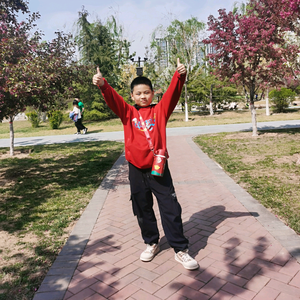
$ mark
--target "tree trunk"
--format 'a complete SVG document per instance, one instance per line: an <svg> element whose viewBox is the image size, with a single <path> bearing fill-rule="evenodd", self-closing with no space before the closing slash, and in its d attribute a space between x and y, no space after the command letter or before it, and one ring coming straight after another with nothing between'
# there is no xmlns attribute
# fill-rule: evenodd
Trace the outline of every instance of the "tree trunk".
<svg viewBox="0 0 300 300"><path fill-rule="evenodd" d="M40 118L42 122L46 122L47 116L46 112L42 112L41 115L41 117Z"/></svg>
<svg viewBox="0 0 300 300"><path fill-rule="evenodd" d="M210 115L214 115L213 104L213 85L211 85L210 88Z"/></svg>
<svg viewBox="0 0 300 300"><path fill-rule="evenodd" d="M244 92L246 103L246 105L251 102L249 99L247 90L246 89L244 85L243 86ZM249 111L251 108L250 104L248 108L249 108Z"/></svg>
<svg viewBox="0 0 300 300"><path fill-rule="evenodd" d="M187 95L187 80L185 83L185 120L187 123L188 119L188 110Z"/></svg>
<svg viewBox="0 0 300 300"><path fill-rule="evenodd" d="M269 89L267 86L266 104L266 115L269 116L270 115L269 106Z"/></svg>
<svg viewBox="0 0 300 300"><path fill-rule="evenodd" d="M252 123L253 129L252 136L258 136L257 124L256 113L255 107L254 105L254 101L251 101L250 103L250 107L252 119Z"/></svg>
<svg viewBox="0 0 300 300"><path fill-rule="evenodd" d="M14 136L13 121L14 118L10 116L9 119L10 136L10 155L13 156L14 156Z"/></svg>

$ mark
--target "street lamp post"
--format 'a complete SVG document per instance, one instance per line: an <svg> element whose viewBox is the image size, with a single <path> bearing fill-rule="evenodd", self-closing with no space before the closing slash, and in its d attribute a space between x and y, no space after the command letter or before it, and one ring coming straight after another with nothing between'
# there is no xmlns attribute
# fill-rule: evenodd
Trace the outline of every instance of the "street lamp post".
<svg viewBox="0 0 300 300"><path fill-rule="evenodd" d="M143 67L140 66L141 62L145 62L149 59L148 58L144 58L144 60L141 60L141 56L140 58L139 56L137 61L134 60L134 58L131 58L131 61L134 62L138 62L138 67L136 67L136 72L137 76L142 76L143 74Z"/></svg>

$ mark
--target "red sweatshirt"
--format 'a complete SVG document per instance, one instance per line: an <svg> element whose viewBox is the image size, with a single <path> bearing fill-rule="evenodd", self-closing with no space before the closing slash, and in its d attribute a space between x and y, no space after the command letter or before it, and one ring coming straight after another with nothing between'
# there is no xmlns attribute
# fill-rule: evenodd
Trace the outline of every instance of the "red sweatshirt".
<svg viewBox="0 0 300 300"><path fill-rule="evenodd" d="M125 102L123 99L105 80L105 82L101 89L104 98L107 104L112 110L122 121L124 129L125 153L126 160L135 166L141 169L149 168L152 166L153 158L153 154L150 150L145 134L141 125L137 108ZM185 75L181 75L176 71L167 90L164 94L160 102L156 105L151 105L147 107L140 107L139 111L145 123L152 140L155 150L164 149L167 151L166 142L166 124L179 99L185 79Z"/></svg>

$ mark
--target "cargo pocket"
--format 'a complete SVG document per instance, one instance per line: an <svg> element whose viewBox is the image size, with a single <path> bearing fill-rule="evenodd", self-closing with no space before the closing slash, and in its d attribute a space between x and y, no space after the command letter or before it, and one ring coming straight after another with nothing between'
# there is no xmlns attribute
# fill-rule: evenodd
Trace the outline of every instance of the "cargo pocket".
<svg viewBox="0 0 300 300"><path fill-rule="evenodd" d="M130 200L132 203L132 208L134 216L137 216L139 219L142 215L142 213L140 208L136 202L135 198L133 194L131 194Z"/></svg>

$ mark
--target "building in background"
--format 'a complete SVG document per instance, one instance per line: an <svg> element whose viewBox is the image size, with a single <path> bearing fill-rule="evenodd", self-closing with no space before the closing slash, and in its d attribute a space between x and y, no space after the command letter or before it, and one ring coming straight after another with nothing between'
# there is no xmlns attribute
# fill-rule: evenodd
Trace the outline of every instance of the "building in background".
<svg viewBox="0 0 300 300"><path fill-rule="evenodd" d="M157 55L159 60L159 63L160 67L168 67L169 63L170 49L168 40L161 38L155 38L155 40L157 47L158 51ZM205 44L201 41L199 41L197 45L197 49L196 49L194 57L192 59L192 65L194 65L198 64L201 66L207 62L205 59L206 56L214 52L214 47L210 44Z"/></svg>

